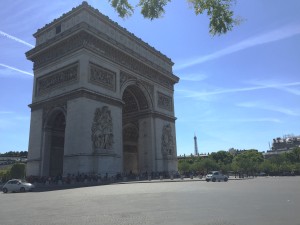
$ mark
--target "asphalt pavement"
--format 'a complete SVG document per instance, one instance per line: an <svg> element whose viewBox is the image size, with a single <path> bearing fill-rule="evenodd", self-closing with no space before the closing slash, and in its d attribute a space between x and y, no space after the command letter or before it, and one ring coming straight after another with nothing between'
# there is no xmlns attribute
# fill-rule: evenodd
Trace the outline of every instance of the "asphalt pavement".
<svg viewBox="0 0 300 225"><path fill-rule="evenodd" d="M231 180L227 182L192 182L188 181L170 182L157 181L145 182L125 182L108 185L81 187L59 190L39 191L27 193L16 193L0 194L0 225L62 225L66 224L79 225L113 224L128 225L168 224L217 225L300 225L300 177L265 177L245 180Z"/></svg>

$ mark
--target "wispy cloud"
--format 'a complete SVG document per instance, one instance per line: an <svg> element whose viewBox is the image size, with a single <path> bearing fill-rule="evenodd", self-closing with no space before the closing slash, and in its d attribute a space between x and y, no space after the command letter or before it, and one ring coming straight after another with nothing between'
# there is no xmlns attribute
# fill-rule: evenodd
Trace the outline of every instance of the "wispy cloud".
<svg viewBox="0 0 300 225"><path fill-rule="evenodd" d="M20 43L30 47L32 48L35 47L35 46L18 38L8 34L0 30L0 35L4 36L5 37Z"/></svg>
<svg viewBox="0 0 300 225"><path fill-rule="evenodd" d="M0 115L3 114L1 115L6 114L13 114L13 112L11 111L0 111Z"/></svg>
<svg viewBox="0 0 300 225"><path fill-rule="evenodd" d="M175 70L179 70L182 69L199 64L225 56L242 50L260 45L269 43L277 41L291 37L300 34L300 25L298 24L291 24L286 26L285 26L275 30L255 36L251 37L240 42L236 44L211 54L205 55L195 59L189 60L185 63L180 64L174 67Z"/></svg>
<svg viewBox="0 0 300 225"><path fill-rule="evenodd" d="M187 94L186 95L186 97L200 98L205 96L220 95L220 94L235 93L242 92L259 90L264 89L274 88L277 89L283 89L289 87L295 86L299 86L300 84L300 82L292 82L290 83L279 83L267 84L258 86L246 87L239 88L225 89L219 89L211 91L201 91L183 90L185 89L178 90L176 91Z"/></svg>
<svg viewBox="0 0 300 225"><path fill-rule="evenodd" d="M22 124L26 124L26 126L28 125L28 121L30 121L30 116L28 111L26 114L22 113L18 113L11 111L6 110L2 110L1 112L0 110L0 130L10 130L15 129L15 128L20 126L20 122Z"/></svg>
<svg viewBox="0 0 300 225"><path fill-rule="evenodd" d="M0 66L4 67L8 69L16 71L27 75L33 76L33 74L29 72L22 70L21 70L17 68L13 67L0 63Z"/></svg>
<svg viewBox="0 0 300 225"><path fill-rule="evenodd" d="M208 76L204 74L188 74L183 76L182 77L181 75L180 80L187 81L202 81L206 79L207 79Z"/></svg>
<svg viewBox="0 0 300 225"><path fill-rule="evenodd" d="M195 123L202 123L200 124L207 123L224 123L224 120L226 120L226 123L230 122L230 123L234 122L233 123L237 122L238 123L243 123L262 122L266 122L277 123L281 123L283 122L279 119L275 118L230 118L232 119L228 118L224 119L225 118L213 119L209 118L205 119L200 119L202 120L196 119L194 119L190 118L192 119L187 119L181 120L183 119L178 119L178 122L181 123L188 123L186 122Z"/></svg>
<svg viewBox="0 0 300 225"><path fill-rule="evenodd" d="M300 96L300 90L299 89L295 89L286 87L278 87L277 89L290 93L296 95Z"/></svg>
<svg viewBox="0 0 300 225"><path fill-rule="evenodd" d="M261 122L268 122L275 123L279 123L283 122L279 119L275 118L240 118L236 119L232 119L228 121L231 122L246 123Z"/></svg>
<svg viewBox="0 0 300 225"><path fill-rule="evenodd" d="M264 104L259 102L243 102L245 103L240 103L236 105L240 107L250 108L261 109L270 111L277 112L290 116L300 116L300 112L296 112L296 111L290 109L277 106Z"/></svg>
<svg viewBox="0 0 300 225"><path fill-rule="evenodd" d="M254 80L246 82L249 84L263 86L268 87L272 87L279 90L290 93L294 95L300 96L300 89L291 88L293 87L291 86L296 86L300 85L300 82L298 82L288 83L291 85L281 85L282 82L281 81L263 80Z"/></svg>
<svg viewBox="0 0 300 225"><path fill-rule="evenodd" d="M14 124L11 120L4 119L0 118L0 130L7 130L11 128Z"/></svg>

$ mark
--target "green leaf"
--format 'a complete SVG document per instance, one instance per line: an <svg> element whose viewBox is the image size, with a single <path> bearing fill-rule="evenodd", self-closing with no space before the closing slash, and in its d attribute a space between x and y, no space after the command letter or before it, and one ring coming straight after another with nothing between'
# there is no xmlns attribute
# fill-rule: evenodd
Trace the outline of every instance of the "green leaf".
<svg viewBox="0 0 300 225"><path fill-rule="evenodd" d="M130 16L133 14L134 10L133 6L130 4L129 4L128 0L107 0L112 4L110 5L114 8L121 18L129 17Z"/></svg>
<svg viewBox="0 0 300 225"><path fill-rule="evenodd" d="M167 4L167 3L171 1L172 0L140 0L139 4L137 5L141 7L141 12L144 17L153 20L153 19L161 17L165 12L164 8Z"/></svg>
<svg viewBox="0 0 300 225"><path fill-rule="evenodd" d="M188 1L193 7L196 14L196 15L201 14L203 14L205 10L206 11L208 16L209 16L210 21L209 26L210 31L209 29L210 34L214 36L217 35L224 34L231 30L234 26L239 24L242 20L233 18L234 13L231 9L232 6L235 2L235 0L188 0Z"/></svg>

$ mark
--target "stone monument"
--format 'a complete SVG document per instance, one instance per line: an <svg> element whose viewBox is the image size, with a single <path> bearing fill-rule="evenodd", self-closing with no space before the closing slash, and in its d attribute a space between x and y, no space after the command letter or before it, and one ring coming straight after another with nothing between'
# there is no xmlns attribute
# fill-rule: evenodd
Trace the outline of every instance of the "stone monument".
<svg viewBox="0 0 300 225"><path fill-rule="evenodd" d="M26 53L27 58L34 63L34 86L31 107L31 117L29 147L27 167L27 176L51 176L84 173L90 173L114 175L118 173L163 172L177 171L177 161L174 104L173 98L174 86L180 79L172 73L173 63L170 59L84 2L83 3L37 31L34 35L36 39L36 47Z"/></svg>

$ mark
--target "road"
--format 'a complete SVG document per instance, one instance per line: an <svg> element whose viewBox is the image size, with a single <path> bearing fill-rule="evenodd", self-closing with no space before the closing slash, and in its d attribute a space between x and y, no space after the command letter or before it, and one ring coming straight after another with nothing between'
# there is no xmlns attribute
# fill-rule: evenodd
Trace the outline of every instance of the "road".
<svg viewBox="0 0 300 225"><path fill-rule="evenodd" d="M300 177L265 177L246 180L233 180L226 182L215 183L202 181L184 182L158 182L117 184L61 190L42 192L0 194L0 225L97 225L106 225L110 224L119 225L146 225L150 224L195 225L300 225Z"/></svg>

